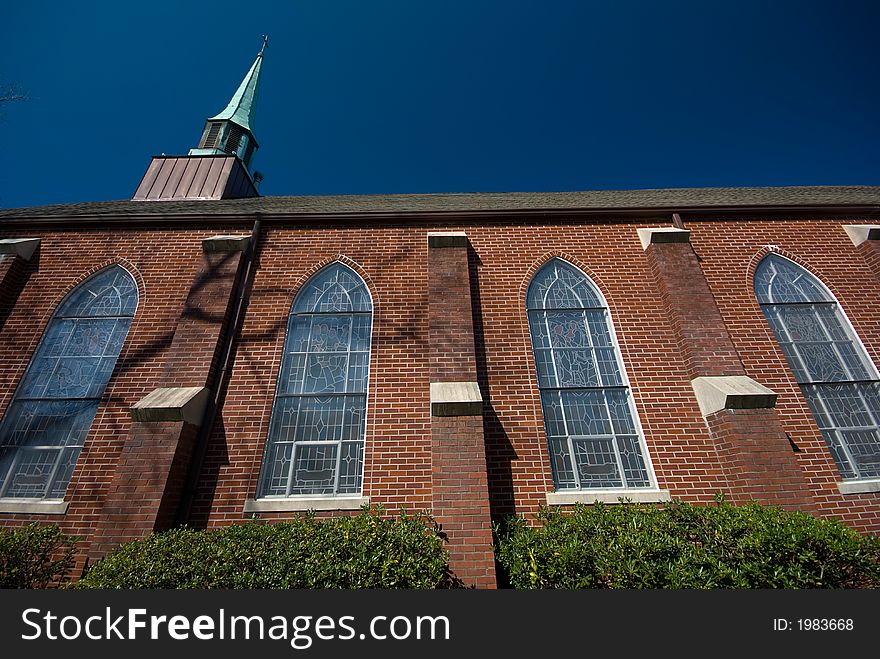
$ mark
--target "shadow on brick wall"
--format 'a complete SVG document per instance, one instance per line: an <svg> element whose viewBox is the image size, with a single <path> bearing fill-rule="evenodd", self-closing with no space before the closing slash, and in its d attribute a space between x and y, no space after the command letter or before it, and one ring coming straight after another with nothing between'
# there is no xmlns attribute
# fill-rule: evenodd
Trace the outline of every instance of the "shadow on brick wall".
<svg viewBox="0 0 880 659"><path fill-rule="evenodd" d="M486 353L479 282L480 257L470 245L468 255L470 290L472 303L475 353L478 383L483 400L483 425L487 467L487 476L491 516L494 521L515 512L514 492L511 463L518 457L510 442L505 430L492 405L489 393Z"/></svg>

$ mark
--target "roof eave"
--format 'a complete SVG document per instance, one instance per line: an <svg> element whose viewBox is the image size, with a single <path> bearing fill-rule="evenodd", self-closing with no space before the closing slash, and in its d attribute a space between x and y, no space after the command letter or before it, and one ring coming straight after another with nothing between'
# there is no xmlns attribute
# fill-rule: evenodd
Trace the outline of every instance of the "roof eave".
<svg viewBox="0 0 880 659"><path fill-rule="evenodd" d="M453 210L421 210L309 212L265 211L205 212L204 206L191 212L151 213L128 212L114 216L103 213L85 213L73 215L30 215L20 218L10 217L0 218L0 227L37 222L45 226L97 223L108 224L131 224L133 220L143 224L166 224L170 222L196 222L215 221L220 223L250 221L256 218L269 222L300 221L318 222L363 220L396 221L405 218L428 221L447 221L454 222L479 220L496 221L561 217L601 217L606 220L632 221L642 218L654 218L676 214L685 219L738 219L757 216L827 215L868 216L880 215L880 205L736 205L714 206L666 206L573 208ZM132 202L155 204L168 203L162 200Z"/></svg>

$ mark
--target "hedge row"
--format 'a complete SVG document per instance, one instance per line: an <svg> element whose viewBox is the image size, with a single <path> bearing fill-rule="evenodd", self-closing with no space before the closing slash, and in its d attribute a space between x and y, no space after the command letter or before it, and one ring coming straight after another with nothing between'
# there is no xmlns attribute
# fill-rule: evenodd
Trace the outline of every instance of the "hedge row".
<svg viewBox="0 0 880 659"><path fill-rule="evenodd" d="M637 504L578 506L570 514L544 510L539 517L539 526L531 526L521 517L513 518L497 530L497 557L513 588L647 588L699 589L722 588L880 588L880 538L863 536L838 522L753 504L736 507L719 499L717 505L697 506L673 501L662 508Z"/></svg>
<svg viewBox="0 0 880 659"><path fill-rule="evenodd" d="M660 507L636 504L577 506L570 512L543 510L536 525L521 517L512 517L496 529L496 555L504 578L515 588L880 588L880 538L862 536L838 522L754 504L736 507L720 500L717 505L699 506L676 502ZM460 586L450 574L441 534L430 518L418 516L382 517L380 510L365 510L355 516L317 520L313 515L280 524L247 523L209 531L182 528L154 534L122 546L91 567L74 588L346 588L435 588ZM17 530L0 530L0 588L42 588L59 580L72 568L75 538L65 537L56 527L33 524Z"/></svg>
<svg viewBox="0 0 880 659"><path fill-rule="evenodd" d="M13 529L0 529L0 588L9 589L45 588L51 583L60 581L73 568L76 538L64 535L56 526L32 523L24 527Z"/></svg>
<svg viewBox="0 0 880 659"><path fill-rule="evenodd" d="M357 515L320 521L311 516L276 524L248 523L207 531L184 528L155 533L140 541L125 544L91 567L85 576L76 584L77 588L169 589L174 588L199 589L206 588L235 589L337 588L344 589L373 588L400 588L419 589L444 587L451 584L445 551L438 533L423 517L402 515L397 518L382 518L378 511L363 511Z"/></svg>

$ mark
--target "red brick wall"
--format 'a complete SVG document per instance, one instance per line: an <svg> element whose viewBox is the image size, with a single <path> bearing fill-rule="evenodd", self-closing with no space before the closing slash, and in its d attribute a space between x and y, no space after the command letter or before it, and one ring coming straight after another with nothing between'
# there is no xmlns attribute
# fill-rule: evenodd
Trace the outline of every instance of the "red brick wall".
<svg viewBox="0 0 880 659"><path fill-rule="evenodd" d="M734 503L742 504L752 500L763 504L815 511L808 484L794 456L775 409L725 409L706 417L706 424L719 452L727 479L725 490ZM689 377L743 375L744 369L705 278L696 254L689 243L662 243L648 247L646 255L651 264L681 354L684 358Z"/></svg>
<svg viewBox="0 0 880 659"><path fill-rule="evenodd" d="M447 536L450 570L468 587L495 588L497 584L493 549L490 510L487 494L487 474L484 444L483 421L479 416L459 416L455 417L434 417L432 431L434 463L432 486L433 492L433 510L437 521Z"/></svg>
<svg viewBox="0 0 880 659"><path fill-rule="evenodd" d="M380 229L356 223L316 228L306 225L295 228L264 225L257 268L224 405L213 432L205 460L204 477L193 507L193 524L213 527L251 517L243 512L244 500L255 497L279 370L289 312L298 289L319 269L338 259L356 271L365 281L373 299L373 330L368 389L363 493L374 504L382 504L391 515L401 507L416 511L429 511L432 507L432 480L427 287L427 244L425 231L394 224ZM284 519L293 513L260 513L263 519Z"/></svg>
<svg viewBox="0 0 880 659"><path fill-rule="evenodd" d="M482 415L432 416L432 469L433 513L447 535L450 568L465 585L486 588L496 588L496 581L487 475L485 440ZM456 382L477 383L478 376L476 358L468 247L466 243L453 247L428 247L428 299L429 337L431 361L430 377L431 383Z"/></svg>
<svg viewBox="0 0 880 659"><path fill-rule="evenodd" d="M673 242L650 245L646 251L665 309L676 338L679 352L683 356L689 377L737 375L742 374L743 369L692 248L689 242L679 243Z"/></svg>
<svg viewBox="0 0 880 659"><path fill-rule="evenodd" d="M473 315L467 246L454 247L434 247L428 249L428 291L430 355L430 378L432 382L455 382L476 381L477 373L474 344Z"/></svg>
<svg viewBox="0 0 880 659"><path fill-rule="evenodd" d="M487 432L490 484L494 514L535 513L553 487L525 307L525 293L534 273L551 257L562 257L589 275L607 301L637 411L660 487L683 499L707 502L726 486L721 463L696 404L689 377L657 284L636 232L638 226L659 226L659 222L583 224L564 221L534 226L466 227L479 260L478 275L490 407Z"/></svg>
<svg viewBox="0 0 880 659"><path fill-rule="evenodd" d="M97 560L118 545L147 535L155 530L162 530L173 527L184 481L195 444L198 428L182 421L134 422L122 448L99 518L94 522L88 554L91 560Z"/></svg>
<svg viewBox="0 0 880 659"><path fill-rule="evenodd" d="M589 273L608 299L636 403L660 484L680 498L707 502L724 487L722 464L698 409L663 306L633 224L611 223L592 225L558 222L543 225L506 224L496 225L385 224L378 226L299 227L296 231L273 226L262 237L261 255L227 398L206 459L204 482L196 501L194 522L214 526L244 519L243 500L255 494L290 306L297 290L311 274L341 255L362 274L371 290L375 306L367 423L364 494L392 511L401 506L418 510L431 508L431 440L429 406L428 292L426 232L450 229L466 231L473 247L480 321L477 330L477 359L489 396L484 425L493 515L537 511L552 484L524 304L525 290L532 274L552 255L563 256ZM263 518L285 517L278 513L262 513Z"/></svg>
<svg viewBox="0 0 880 659"><path fill-rule="evenodd" d="M864 531L880 532L880 493L841 495L836 484L841 478L790 369L754 296L753 275L759 260L772 249L805 267L822 281L836 296L875 364L880 363L880 318L875 280L864 258L853 245L841 225L865 223L841 216L833 219L802 220L787 218L768 220L714 221L710 218L700 221L687 221L693 246L700 257L702 268L748 375L778 394L777 407L783 427L800 451L796 456L809 481L820 515L837 517Z"/></svg>
<svg viewBox="0 0 880 659"><path fill-rule="evenodd" d="M83 537L84 550L97 524L110 482L119 463L122 447L132 425L128 408L154 388L166 364L166 355L187 294L202 256L201 239L219 233L214 229L190 226L186 228L116 229L40 230L28 226L27 236L41 238L38 264L36 255L26 281L0 332L0 413L5 411L51 316L64 296L93 273L113 263L119 263L132 274L138 284L139 304L125 343L105 392L66 494L69 507L66 515L31 515L0 513L0 526L17 526L33 521L57 523L65 532ZM234 228L224 227L225 232L249 232L249 225ZM19 231L6 231L2 237L19 237Z"/></svg>
<svg viewBox="0 0 880 659"><path fill-rule="evenodd" d="M706 417L710 433L717 443L722 460L729 475L730 502L740 505L753 501L766 505L778 506L788 509L816 513L816 507L805 485L804 475L780 422L779 416L774 408L724 409Z"/></svg>
<svg viewBox="0 0 880 659"><path fill-rule="evenodd" d="M36 263L28 262L14 254L0 255L0 328L15 305L19 294L27 276L35 267Z"/></svg>
<svg viewBox="0 0 880 659"><path fill-rule="evenodd" d="M183 497L185 484L199 438L199 424L168 422L134 422L124 444L100 517L95 527L89 555L92 559L100 558L115 545L142 537L153 530L164 530L173 526ZM224 337L238 294L237 283L243 255L241 251L227 252L207 252L202 255L167 352L164 371L156 381L158 387L206 387L213 394L217 387L215 373L220 363Z"/></svg>
<svg viewBox="0 0 880 659"><path fill-rule="evenodd" d="M398 507L427 511L433 506L429 383L427 231L465 230L472 244L472 290L479 313L475 324L477 373L487 397L483 423L492 514L534 513L553 488L524 303L529 278L549 258L561 256L586 272L606 297L658 485L680 499L705 503L725 488L725 461L696 404L687 369L653 273L635 228L670 225L665 219L640 221L581 221L572 217L547 220L444 223L419 221L264 224L260 258L224 405L213 430L191 522L212 527L246 519L242 505L256 490L290 306L299 287L320 268L339 258L361 274L373 295L374 309L363 493L394 515ZM59 522L66 531L89 536L131 425L127 408L152 390L166 365L167 348L201 256L201 238L220 233L247 233L250 225L194 229L29 231L27 235L42 238L39 268L32 273L0 332L0 412L5 409L48 320L64 293L102 266L119 261L137 277L141 298L134 321L68 491L69 513L38 519ZM778 409L783 430L801 450L795 457L808 478L820 514L839 516L860 530L880 531L880 494L840 495L835 465L752 293L751 275L768 243L810 268L838 297L876 364L880 356L880 320L874 274L840 226L860 220L842 217L816 220L688 221L692 243L746 374L779 393ZM0 525L20 524L34 517L0 514ZM290 515L263 513L265 519L279 519Z"/></svg>
<svg viewBox="0 0 880 659"><path fill-rule="evenodd" d="M866 240L854 250L864 259L877 281L880 281L880 245L878 240Z"/></svg>

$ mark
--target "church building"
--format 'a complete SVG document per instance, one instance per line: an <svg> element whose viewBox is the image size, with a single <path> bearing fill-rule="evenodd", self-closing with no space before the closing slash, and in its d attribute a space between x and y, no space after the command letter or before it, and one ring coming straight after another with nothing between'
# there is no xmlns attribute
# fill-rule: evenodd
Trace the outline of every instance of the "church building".
<svg viewBox="0 0 880 659"><path fill-rule="evenodd" d="M575 192L262 197L251 162L258 148L253 119L264 54L261 50L225 110L207 120L199 143L185 155L153 157L131 199L0 210L0 527L47 522L81 538L78 570L123 543L179 524L211 529L252 519L280 521L311 510L323 516L355 513L365 505L432 514L448 537L450 567L467 585L496 587L492 521L574 504L683 501L710 504L718 493L737 504L752 501L839 519L861 532L880 533L880 187L717 188Z"/></svg>

